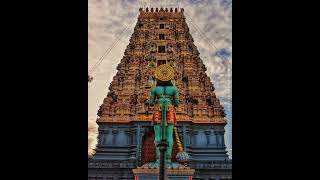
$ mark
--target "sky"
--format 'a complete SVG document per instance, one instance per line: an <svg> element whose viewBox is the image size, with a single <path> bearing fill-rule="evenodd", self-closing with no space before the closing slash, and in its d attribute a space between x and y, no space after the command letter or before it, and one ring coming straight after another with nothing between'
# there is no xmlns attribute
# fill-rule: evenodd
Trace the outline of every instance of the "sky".
<svg viewBox="0 0 320 180"><path fill-rule="evenodd" d="M97 112L108 92L108 88L111 81L116 72L116 66L120 61L124 54L125 49L133 32L133 29L137 21L139 7L158 7L162 5L164 7L174 7L184 8L185 12L186 20L195 44L200 52L200 57L207 68L207 73L214 85L216 94L226 111L228 123L226 127L225 139L230 158L232 158L232 0L147 0L88 0L88 62L89 70L105 53L109 48L111 52L106 54L101 63L92 74L94 80L88 84L89 95L88 98L88 109L89 113L88 122L89 140L88 154L93 153L92 149L96 146L97 128L95 121L97 117ZM117 42L114 47L110 49L115 42ZM119 39L119 41L114 40Z"/></svg>

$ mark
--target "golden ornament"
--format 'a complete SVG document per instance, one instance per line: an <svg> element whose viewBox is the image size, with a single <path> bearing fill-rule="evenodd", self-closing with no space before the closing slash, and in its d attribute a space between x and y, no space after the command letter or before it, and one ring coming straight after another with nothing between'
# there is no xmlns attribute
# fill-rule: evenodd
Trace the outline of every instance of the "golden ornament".
<svg viewBox="0 0 320 180"><path fill-rule="evenodd" d="M173 79L174 75L174 71L173 67L169 66L171 65L164 64L159 66L158 66L155 71L155 77L160 80L163 81L168 81L172 79Z"/></svg>

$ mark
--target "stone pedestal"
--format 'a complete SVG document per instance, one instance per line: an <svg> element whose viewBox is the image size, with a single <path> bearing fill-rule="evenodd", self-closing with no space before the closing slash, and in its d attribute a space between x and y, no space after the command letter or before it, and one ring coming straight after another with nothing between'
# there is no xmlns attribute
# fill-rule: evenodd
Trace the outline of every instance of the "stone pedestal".
<svg viewBox="0 0 320 180"><path fill-rule="evenodd" d="M167 168L166 171L167 175L167 179L172 180L192 180L192 178L195 172L195 170L185 166L182 165L175 169ZM132 170L135 177L135 180L158 180L159 174L159 169L150 169L149 167L149 163L146 164L133 170Z"/></svg>

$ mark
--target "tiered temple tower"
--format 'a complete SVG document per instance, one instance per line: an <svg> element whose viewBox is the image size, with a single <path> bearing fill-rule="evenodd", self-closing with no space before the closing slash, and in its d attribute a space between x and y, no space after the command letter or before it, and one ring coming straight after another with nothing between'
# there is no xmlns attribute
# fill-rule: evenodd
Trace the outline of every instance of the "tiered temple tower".
<svg viewBox="0 0 320 180"><path fill-rule="evenodd" d="M96 154L88 163L89 179L106 179L110 180L125 179L134 179L132 169L155 160L154 133L151 123L153 107L148 107L148 101L155 78L154 73L156 67L162 64L170 64L175 70L175 84L179 90L181 103L177 111L177 117L179 133L185 150L191 157L189 167L196 169L193 179L231 179L232 164L227 155L224 137L226 121L224 110L214 92L214 87L210 79L206 74L206 68L201 59L185 20L184 9L170 8L140 8L140 14L129 44L126 49L123 57L117 67L118 71L110 84L108 94L98 112L99 136L99 141Z"/></svg>

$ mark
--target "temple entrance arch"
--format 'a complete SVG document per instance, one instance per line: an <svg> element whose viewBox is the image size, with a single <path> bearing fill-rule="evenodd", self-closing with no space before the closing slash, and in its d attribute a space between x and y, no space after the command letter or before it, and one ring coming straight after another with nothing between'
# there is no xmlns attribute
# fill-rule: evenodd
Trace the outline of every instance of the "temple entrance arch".
<svg viewBox="0 0 320 180"><path fill-rule="evenodd" d="M154 132L153 130L148 132L143 136L142 143L142 154L141 163L143 164L153 162L155 162L156 158L156 155L154 141Z"/></svg>
<svg viewBox="0 0 320 180"><path fill-rule="evenodd" d="M156 154L154 140L154 130L152 129L143 136L142 141L142 153L141 161L142 165L146 163L156 162ZM174 139L173 152L172 161L175 162L176 162L176 156L178 152L178 148L177 147L176 142Z"/></svg>

